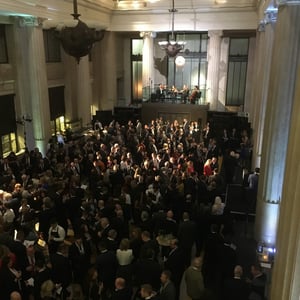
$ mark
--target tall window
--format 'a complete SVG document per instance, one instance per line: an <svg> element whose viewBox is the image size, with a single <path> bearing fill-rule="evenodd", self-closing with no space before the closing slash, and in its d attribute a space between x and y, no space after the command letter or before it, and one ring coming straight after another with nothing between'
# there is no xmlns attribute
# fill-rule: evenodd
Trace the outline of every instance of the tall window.
<svg viewBox="0 0 300 300"><path fill-rule="evenodd" d="M47 64L48 63L55 62L61 62L61 54L60 43L58 39L55 35L56 34L54 30L45 30L43 31L44 39L45 55Z"/></svg>
<svg viewBox="0 0 300 300"><path fill-rule="evenodd" d="M52 135L56 135L59 131L61 133L65 132L65 122L64 118L65 114L65 105L64 90L64 86L59 86L57 87L53 87L48 89L49 100L50 114L51 125Z"/></svg>
<svg viewBox="0 0 300 300"><path fill-rule="evenodd" d="M1 64L8 63L7 43L6 42L5 26L4 24L0 24L0 62Z"/></svg>
<svg viewBox="0 0 300 300"><path fill-rule="evenodd" d="M8 154L12 151L16 152L18 150L17 147L16 134L17 126L15 114L14 95L10 94L11 95L4 95L0 96L0 103L1 107L0 112L0 156L4 156Z"/></svg>
<svg viewBox="0 0 300 300"><path fill-rule="evenodd" d="M239 106L244 104L245 92L247 72L248 54L249 42L249 38L230 38L229 54L228 73L227 79L226 100L226 105L231 106Z"/></svg>
<svg viewBox="0 0 300 300"><path fill-rule="evenodd" d="M183 34L176 34L176 40L186 41L185 49L181 54L185 59L185 65L182 67L176 67L174 58L168 58L168 86L174 85L178 90L182 89L183 85L187 85L191 89L196 85L198 85L201 91L202 98L205 99L206 97L206 89L207 67L207 45L208 37L207 33L187 33Z"/></svg>
<svg viewBox="0 0 300 300"><path fill-rule="evenodd" d="M137 101L141 101L142 99L143 84L142 81L142 60L143 44L143 40L141 39L132 39L131 42L131 58L132 80L132 99L134 102Z"/></svg>

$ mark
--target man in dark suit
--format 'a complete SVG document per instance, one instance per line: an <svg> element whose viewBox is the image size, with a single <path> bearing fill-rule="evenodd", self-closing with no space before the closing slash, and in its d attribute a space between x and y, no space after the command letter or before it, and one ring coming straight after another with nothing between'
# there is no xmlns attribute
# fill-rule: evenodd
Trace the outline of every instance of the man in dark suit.
<svg viewBox="0 0 300 300"><path fill-rule="evenodd" d="M189 132L189 124L186 118L184 118L183 121L183 128L185 136L188 136Z"/></svg>
<svg viewBox="0 0 300 300"><path fill-rule="evenodd" d="M224 295L223 300L248 300L249 291L249 287L246 282L242 279L243 271L242 267L238 265L234 268L234 277L226 280L224 283Z"/></svg>
<svg viewBox="0 0 300 300"><path fill-rule="evenodd" d="M184 263L183 254L181 250L178 246L178 241L177 239L173 239L170 243L170 251L167 258L166 259L164 265L165 269L169 270L172 274L172 278L171 278L175 285L177 289L177 295L178 297L181 280L184 270Z"/></svg>
<svg viewBox="0 0 300 300"><path fill-rule="evenodd" d="M52 200L48 197L45 197L43 200L43 210L40 212L39 217L39 232L41 232L42 233L45 240L48 240L48 236L51 220L55 217L55 213L54 204Z"/></svg>
<svg viewBox="0 0 300 300"><path fill-rule="evenodd" d="M108 233L112 228L110 224L109 219L105 217L104 217L100 219L100 229L97 234L101 241L105 241L107 238L108 237Z"/></svg>
<svg viewBox="0 0 300 300"><path fill-rule="evenodd" d="M37 300L41 300L41 294L40 296L41 287L44 282L48 280L51 280L51 273L50 269L46 267L45 262L46 261L42 258L40 258L36 260L35 266L36 270L34 278L34 299Z"/></svg>
<svg viewBox="0 0 300 300"><path fill-rule="evenodd" d="M68 247L66 244L62 243L58 246L57 252L51 255L50 256L50 260L52 267L52 281L56 284L60 285L62 287L61 296L62 294L62 299L65 299L68 293L67 290L72 281L72 277L71 266L70 262L67 256L68 256Z"/></svg>
<svg viewBox="0 0 300 300"><path fill-rule="evenodd" d="M144 257L140 259L135 263L134 268L134 277L137 285L148 284L150 284L157 291L160 287L160 282L159 278L161 273L161 268L159 263L153 259L154 253L154 252L150 247L146 252Z"/></svg>
<svg viewBox="0 0 300 300"><path fill-rule="evenodd" d="M81 235L77 234L76 233L74 243L70 246L69 251L69 258L71 262L73 274L73 279L74 283L80 284L83 288L84 280L86 277L88 269L90 265L90 258L91 250L88 243L87 243L83 240Z"/></svg>
<svg viewBox="0 0 300 300"><path fill-rule="evenodd" d="M113 251L108 250L106 245L104 241L99 242L99 250L100 252L96 259L96 265L98 272L100 281L103 282L103 290L102 292L104 297L106 297L108 293L112 292L114 288L114 283L116 274L117 266L117 260L115 252Z"/></svg>
<svg viewBox="0 0 300 300"><path fill-rule="evenodd" d="M132 292L126 285L125 279L118 277L115 281L115 289L112 293L112 296L110 300L131 300Z"/></svg>
<svg viewBox="0 0 300 300"><path fill-rule="evenodd" d="M265 293L266 279L266 275L262 272L261 267L260 265L252 265L251 267L251 271L253 278L251 282L250 280L250 287L251 291L249 295L249 300L261 300L265 299Z"/></svg>
<svg viewBox="0 0 300 300"><path fill-rule="evenodd" d="M171 272L167 270L164 270L162 273L160 278L161 282L161 286L159 296L160 300L175 300L176 298L176 289L173 282L171 280Z"/></svg>
<svg viewBox="0 0 300 300"><path fill-rule="evenodd" d="M166 214L166 218L163 225L163 230L165 234L172 234L174 238L175 237L177 236L178 226L175 220L174 219L174 214L172 210L168 210Z"/></svg>
<svg viewBox="0 0 300 300"><path fill-rule="evenodd" d="M7 245L11 251L12 252L15 254L16 258L15 268L22 271L23 272L25 271L26 265L27 254L25 245L23 244L24 240L24 232L22 231L18 231L15 240L9 240L7 244Z"/></svg>
<svg viewBox="0 0 300 300"><path fill-rule="evenodd" d="M159 247L157 241L150 238L150 233L147 231L143 231L141 235L141 236L143 243L140 250L140 258L145 258L146 255L148 251L148 249L151 249L153 251L154 255L154 257L152 258L156 259L159 251Z"/></svg>
<svg viewBox="0 0 300 300"><path fill-rule="evenodd" d="M178 232L178 236L179 246L182 250L183 253L185 266L188 267L191 263L191 250L196 238L196 224L195 222L190 220L189 214L185 211L183 214L183 220L179 225Z"/></svg>
<svg viewBox="0 0 300 300"><path fill-rule="evenodd" d="M108 236L106 240L105 241L108 251L109 250L116 252L119 246L119 243L117 239L118 234L116 230L115 229L111 229L108 233Z"/></svg>

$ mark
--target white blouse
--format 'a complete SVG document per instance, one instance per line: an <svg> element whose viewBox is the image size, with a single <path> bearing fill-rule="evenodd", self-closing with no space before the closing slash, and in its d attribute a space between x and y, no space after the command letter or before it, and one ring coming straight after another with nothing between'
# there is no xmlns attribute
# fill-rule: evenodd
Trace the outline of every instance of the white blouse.
<svg viewBox="0 0 300 300"><path fill-rule="evenodd" d="M134 257L133 258L133 254L132 249L124 250L117 249L117 250L116 254L119 265L123 266L131 263Z"/></svg>

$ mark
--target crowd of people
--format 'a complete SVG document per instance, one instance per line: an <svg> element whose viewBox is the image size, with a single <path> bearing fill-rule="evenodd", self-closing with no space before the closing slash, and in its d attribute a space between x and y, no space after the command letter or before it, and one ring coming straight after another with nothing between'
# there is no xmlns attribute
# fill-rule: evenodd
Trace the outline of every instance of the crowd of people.
<svg viewBox="0 0 300 300"><path fill-rule="evenodd" d="M234 234L231 217L224 202L225 185L233 180L235 166L240 159L236 154L236 140L231 139L221 142L210 134L209 124L202 130L196 122L168 122L158 119L146 124L129 122L125 127L113 121L106 127L99 122L92 134L64 143L51 143L44 157L38 148L26 150L21 158L12 153L0 162L0 291L1 299L110 299L115 300L144 299L179 300L182 278L185 282L187 295L192 299L264 299L265 277L257 264L252 267L253 280L247 284L242 277L242 267L237 265L236 248L231 241Z"/></svg>

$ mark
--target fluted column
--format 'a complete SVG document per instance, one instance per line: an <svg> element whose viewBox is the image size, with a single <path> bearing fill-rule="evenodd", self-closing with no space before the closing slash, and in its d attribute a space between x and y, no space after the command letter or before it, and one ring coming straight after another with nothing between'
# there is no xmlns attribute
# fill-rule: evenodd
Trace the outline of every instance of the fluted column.
<svg viewBox="0 0 300 300"><path fill-rule="evenodd" d="M154 57L153 50L153 33L151 32L141 32L141 36L143 37L143 59L142 64L143 62L142 72L143 88L145 88L150 92L152 87L153 87L154 64L153 61L154 60L153 55Z"/></svg>
<svg viewBox="0 0 300 300"><path fill-rule="evenodd" d="M253 130L253 146L252 169L261 165L261 158L264 126L266 113L267 99L269 88L270 71L274 38L274 32L276 17L276 13L266 10L265 17L260 23L257 34L257 42L255 64L254 83L254 87L252 95L252 105L250 113L250 118Z"/></svg>
<svg viewBox="0 0 300 300"><path fill-rule="evenodd" d="M276 244L276 237L278 220L280 203L281 203L284 174L286 167L286 160L292 159L287 156L287 151L288 139L290 131L290 121L295 89L295 81L300 59L300 28L299 24L300 16L300 0L296 1L286 1L279 6L278 15L275 31L271 69L264 130L261 173L259 184L257 209L256 224L256 238L272 245ZM290 299L285 297L275 299ZM295 172L291 168L288 172Z"/></svg>
<svg viewBox="0 0 300 300"><path fill-rule="evenodd" d="M48 91L45 55L42 27L38 19L33 18L29 21L23 22L23 18L16 18L14 28L14 39L16 59L17 90L20 99L23 115L32 117L32 123L25 123L27 135L27 145L29 149L32 149L37 146L43 154L45 154L48 142L51 136L50 125L50 115Z"/></svg>
<svg viewBox="0 0 300 300"><path fill-rule="evenodd" d="M278 236L276 246L277 251L276 254L271 287L271 300L293 299L300 299L300 234L299 236L300 228L299 216L300 206L300 163L294 163L299 161L300 153L300 101L300 64L298 58L298 71L295 95L292 110L292 116L290 126L290 133L288 143L286 170L284 177L284 181L282 199L278 229ZM295 8L298 12L298 19L300 16L300 4L299 7Z"/></svg>
<svg viewBox="0 0 300 300"><path fill-rule="evenodd" d="M117 54L119 58L125 50L123 45L117 43L116 38L116 33L107 31L104 36L103 40L99 43L95 44L93 65L94 71L94 82L95 86L94 90L95 94L98 99L98 103L93 104L98 107L99 110L112 110L117 100ZM126 87L128 90L129 88L127 85Z"/></svg>
<svg viewBox="0 0 300 300"><path fill-rule="evenodd" d="M78 99L77 103L78 111L78 116L81 120L82 118L82 123L83 127L86 127L91 121L91 117L92 91L90 74L89 59L88 55L86 56L81 58L79 63L77 66L77 74L78 78L77 91Z"/></svg>
<svg viewBox="0 0 300 300"><path fill-rule="evenodd" d="M228 66L229 46L229 37L223 37L221 41L220 63L219 66L219 84L218 101L218 105L217 110L220 111L225 111L226 99L227 76L228 70Z"/></svg>
<svg viewBox="0 0 300 300"><path fill-rule="evenodd" d="M65 118L67 122L75 120L79 118L78 106L73 103L77 103L78 93L77 94L78 86L78 78L79 80L77 73L78 68L76 59L73 57L65 53L65 51L61 51L62 53L62 60L64 65L65 73L64 79L65 83Z"/></svg>
<svg viewBox="0 0 300 300"><path fill-rule="evenodd" d="M210 110L216 110L218 106L219 83L219 69L220 61L221 45L221 41L222 31L208 31L209 40L208 51L208 61L207 84L207 100L210 104Z"/></svg>

